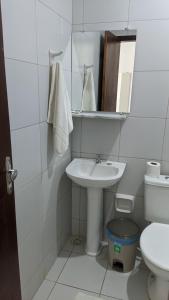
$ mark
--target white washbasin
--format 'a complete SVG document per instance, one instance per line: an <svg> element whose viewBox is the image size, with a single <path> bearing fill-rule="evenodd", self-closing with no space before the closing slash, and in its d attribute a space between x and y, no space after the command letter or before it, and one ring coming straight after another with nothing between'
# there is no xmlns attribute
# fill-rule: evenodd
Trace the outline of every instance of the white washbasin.
<svg viewBox="0 0 169 300"><path fill-rule="evenodd" d="M103 188L109 187L113 185L118 182L121 178L124 172L126 165L125 163L116 162L110 161L101 161L100 163L96 163L95 159L76 158L70 163L66 169L66 172L70 179L77 184L78 184L84 187Z"/></svg>
<svg viewBox="0 0 169 300"><path fill-rule="evenodd" d="M103 189L111 186L118 182L121 178L124 172L126 165L125 163L122 163L110 161L100 161L100 159L98 164L95 159L76 158L70 163L66 169L66 172L69 178L75 183L87 188L87 232L86 253L89 255L95 256L99 254L101 248L100 245L100 239L102 227L103 215Z"/></svg>

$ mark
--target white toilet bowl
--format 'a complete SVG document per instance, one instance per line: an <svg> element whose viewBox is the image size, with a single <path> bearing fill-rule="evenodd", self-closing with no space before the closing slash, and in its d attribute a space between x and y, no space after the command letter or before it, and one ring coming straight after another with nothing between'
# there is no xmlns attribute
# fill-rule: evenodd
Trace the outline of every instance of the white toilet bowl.
<svg viewBox="0 0 169 300"><path fill-rule="evenodd" d="M145 263L151 272L148 281L148 293L151 300L169 300L169 225L157 223L153 223L147 227L143 232L141 236L140 243L141 250Z"/></svg>

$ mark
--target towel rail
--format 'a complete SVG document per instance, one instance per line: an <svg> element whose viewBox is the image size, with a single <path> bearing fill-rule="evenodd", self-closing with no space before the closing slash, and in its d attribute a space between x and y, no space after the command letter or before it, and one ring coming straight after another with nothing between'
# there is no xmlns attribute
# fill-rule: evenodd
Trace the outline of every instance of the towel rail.
<svg viewBox="0 0 169 300"><path fill-rule="evenodd" d="M84 65L84 68L87 69L94 67L94 65Z"/></svg>
<svg viewBox="0 0 169 300"><path fill-rule="evenodd" d="M63 51L57 52L56 52L51 49L49 49L49 63L51 64L52 57L53 58L59 56L63 54Z"/></svg>

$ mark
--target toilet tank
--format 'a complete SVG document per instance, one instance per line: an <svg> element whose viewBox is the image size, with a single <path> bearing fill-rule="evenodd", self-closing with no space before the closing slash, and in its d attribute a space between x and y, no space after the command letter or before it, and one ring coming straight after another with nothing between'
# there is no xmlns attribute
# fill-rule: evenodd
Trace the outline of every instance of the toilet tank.
<svg viewBox="0 0 169 300"><path fill-rule="evenodd" d="M152 177L147 175L146 174L144 178L145 188L144 198L145 204L145 218L147 221L160 223L169 224L169 176L160 175L159 177Z"/></svg>

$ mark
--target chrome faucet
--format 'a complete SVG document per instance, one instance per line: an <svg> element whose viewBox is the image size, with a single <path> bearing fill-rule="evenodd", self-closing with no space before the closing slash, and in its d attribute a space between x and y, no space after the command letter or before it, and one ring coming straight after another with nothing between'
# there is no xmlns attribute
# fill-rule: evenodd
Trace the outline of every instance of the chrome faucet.
<svg viewBox="0 0 169 300"><path fill-rule="evenodd" d="M101 155L99 153L96 157L96 164L100 164L102 162Z"/></svg>

